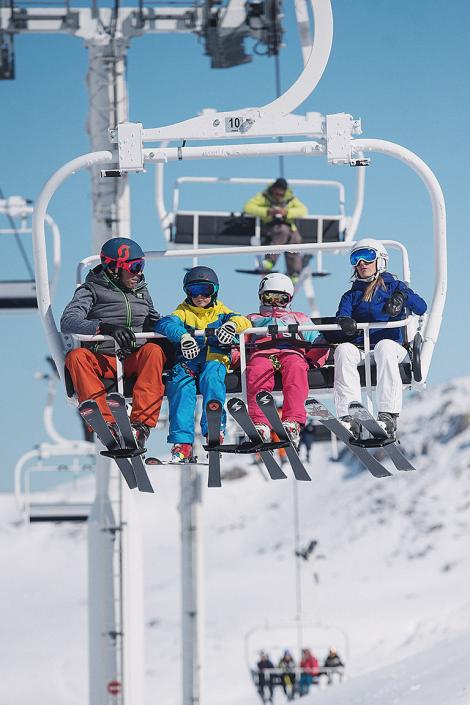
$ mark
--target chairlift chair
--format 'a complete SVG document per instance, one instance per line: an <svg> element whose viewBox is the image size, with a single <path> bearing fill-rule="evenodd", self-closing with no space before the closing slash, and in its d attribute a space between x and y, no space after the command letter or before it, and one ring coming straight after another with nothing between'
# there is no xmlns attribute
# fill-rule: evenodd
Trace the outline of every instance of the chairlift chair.
<svg viewBox="0 0 470 705"><path fill-rule="evenodd" d="M0 215L6 218L8 226L0 228L0 237L5 238L13 238L27 270L28 278L24 279L0 279L0 312L7 313L25 313L36 312L38 308L34 270L23 243L23 236L30 236L32 232L31 219L33 208L28 201L21 197L14 196L7 199L0 197ZM53 293L57 282L60 265L60 235L59 228L50 216L46 215L45 221L49 227L53 242L52 253L52 272L50 282L50 288Z"/></svg>
<svg viewBox="0 0 470 705"><path fill-rule="evenodd" d="M225 112L210 111L176 124L146 129L139 123L122 123L109 132L114 149L82 155L64 165L48 180L37 201L33 221L33 234L40 315L52 354L62 377L65 350L52 312L44 232L46 209L54 193L69 176L94 165L100 166L103 177L143 172L145 164L187 160L287 155L300 155L305 157L326 156L329 165L347 165L362 168L367 161L363 155L369 152L383 154L399 160L414 170L426 187L432 206L435 264L434 294L429 309L429 315L421 321L422 343L419 356L420 370L412 383L421 386L425 384L441 324L447 284L445 203L441 187L432 171L417 155L402 146L380 139L357 138L362 132L361 121L345 113L324 116L318 113L311 113L301 116L292 113L311 93L319 82L328 61L332 39L332 21L331 6L328 0L310 0L315 26L315 38L309 58L301 74L290 88L278 98L265 106ZM271 248L258 245L240 245L147 252L147 259L181 257L192 258L223 255L263 254ZM296 251L307 254L346 250L352 245L348 242L303 243L295 246ZM313 370L316 380L312 387L331 393L332 369ZM405 321L359 325L365 332L365 351L368 352L368 331L375 327L394 327L412 324L411 318ZM373 384L373 372L370 367L370 356L366 356L364 380L369 393ZM386 246L401 249L404 263L408 261L405 248L397 241L383 241ZM279 136L292 138L281 142L252 142ZM192 145L197 140L206 142L224 140L226 144ZM336 325L313 325L318 330L338 329ZM185 144L175 147L161 145L183 140ZM236 119L239 128L234 130L227 126ZM292 246L279 246L276 251L283 253ZM249 137L250 143L229 144ZM402 276L405 282L410 282L409 271ZM244 386L243 366L240 378L242 390ZM149 141L159 146L145 147ZM408 371L405 384L411 381Z"/></svg>

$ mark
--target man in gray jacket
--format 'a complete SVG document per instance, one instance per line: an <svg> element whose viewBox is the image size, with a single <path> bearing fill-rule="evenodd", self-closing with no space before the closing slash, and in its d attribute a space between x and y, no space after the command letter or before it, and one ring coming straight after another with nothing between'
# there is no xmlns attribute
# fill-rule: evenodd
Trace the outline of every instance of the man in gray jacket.
<svg viewBox="0 0 470 705"><path fill-rule="evenodd" d="M104 243L101 252L101 264L89 272L84 283L75 292L73 298L64 310L61 320L61 333L100 334L109 335L117 342L125 376L136 376L133 394L131 421L139 445L143 447L152 427L156 426L164 393L162 375L166 354L161 344L136 340L134 332L154 331L155 323L160 317L154 307L143 276L144 253L137 243L127 238L114 238ZM106 402L106 389L102 380L116 377L115 345L113 341L106 340L99 343L82 343L82 347L71 351L67 354L65 363L72 379L79 402L89 399L96 400L104 418L114 431L114 418Z"/></svg>

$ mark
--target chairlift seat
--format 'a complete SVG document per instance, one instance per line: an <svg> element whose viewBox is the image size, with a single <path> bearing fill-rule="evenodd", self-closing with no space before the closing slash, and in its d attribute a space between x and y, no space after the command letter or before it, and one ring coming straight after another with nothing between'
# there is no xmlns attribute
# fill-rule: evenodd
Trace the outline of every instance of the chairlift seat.
<svg viewBox="0 0 470 705"><path fill-rule="evenodd" d="M0 311L37 311L38 307L36 295L36 286L34 280L13 280L9 281L0 281Z"/></svg>
<svg viewBox="0 0 470 705"><path fill-rule="evenodd" d="M28 515L30 523L49 522L53 523L70 522L74 523L87 522L91 507L90 503L82 502L34 502L29 504Z"/></svg>
<svg viewBox="0 0 470 705"><path fill-rule="evenodd" d="M256 218L242 214L228 213L216 213L212 214L199 214L198 223L198 242L202 245L213 245L246 246L250 245L256 233ZM343 240L343 234L340 230L340 216L317 217L307 216L296 221L298 229L304 243L329 242L335 242ZM194 223L197 212L181 212L176 214L170 240L176 244L193 244L194 238Z"/></svg>

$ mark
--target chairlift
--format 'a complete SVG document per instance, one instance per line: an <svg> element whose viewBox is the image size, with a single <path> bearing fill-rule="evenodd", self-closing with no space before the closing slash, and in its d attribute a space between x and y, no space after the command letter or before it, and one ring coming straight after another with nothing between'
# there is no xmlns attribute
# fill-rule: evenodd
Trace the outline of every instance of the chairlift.
<svg viewBox="0 0 470 705"><path fill-rule="evenodd" d="M50 440L40 444L34 449L26 453L17 461L14 471L14 492L17 505L25 523L42 522L83 522L87 521L91 506L91 499L77 501L74 497L76 493L76 480L94 469L95 461L95 443L82 440L68 440L58 433L53 421L53 408L59 376L53 360L46 358L52 369L47 373L36 373L36 379L47 381L47 396L43 414L44 427ZM55 488L54 493L62 495L59 499L51 500L49 493L32 491L32 479L41 476L50 476L56 480L62 475L73 482L62 486L60 492Z"/></svg>
<svg viewBox="0 0 470 705"><path fill-rule="evenodd" d="M171 210L167 210L164 201L164 191L163 187L164 171L163 164L159 163L156 170L156 203L157 211L165 238L170 246L189 245L193 247L221 245L234 246L265 244L262 240L260 219L238 211L225 212L221 211L180 210L180 192L182 184L239 185L256 185L263 188L272 182L272 178L237 177L195 177L189 176L177 178L174 184ZM351 241L357 229L363 206L365 172L361 167L357 172L357 185L355 206L351 215L347 216L345 212L345 188L341 181L313 179L289 179L289 185L310 188L335 190L338 198L338 205L335 213L307 215L295 221L303 243L314 243ZM328 273L323 271L323 254L321 249L317 254L314 276L323 276Z"/></svg>
<svg viewBox="0 0 470 705"><path fill-rule="evenodd" d="M0 228L0 235L4 238L13 238L23 261L28 275L27 279L0 279L0 312L27 313L36 312L38 308L34 271L23 242L23 236L30 236L32 232L31 219L33 208L28 201L21 197L15 196L5 199L0 190L0 215L6 218L8 227ZM46 214L45 221L49 227L53 242L52 253L52 272L50 282L51 297L56 286L60 267L60 235L59 228L50 216Z"/></svg>
<svg viewBox="0 0 470 705"><path fill-rule="evenodd" d="M379 153L399 160L414 170L426 187L432 206L435 261L434 293L428 315L418 320L413 316L398 322L358 324L358 328L364 331L364 351L369 353L369 330L376 328L408 327L413 336L410 341L413 362L401 366L403 385L422 387L426 381L441 323L446 291L446 230L444 197L436 177L422 159L404 147L381 139L361 139L361 121L345 113L324 116L318 113L308 113L302 117L291 112L306 99L316 86L326 66L331 48L332 30L331 6L328 0L310 0L315 23L315 39L309 59L299 77L285 93L272 102L259 108L245 108L228 112L205 112L197 117L164 127L146 129L139 123L122 123L110 132L111 140L116 146L113 150L96 152L80 156L65 165L51 177L38 198L33 219L33 232L39 305L41 318L52 354L63 380L65 348L52 312L44 230L46 209L54 193L68 177L93 165L101 166L103 177L143 172L146 164L199 159L233 158L276 155L325 156L330 165L364 166L364 153ZM271 249L260 244L195 247L194 226L192 247L186 250L151 251L146 253L148 259L192 258L194 262L199 257L264 254ZM323 241L298 244L295 249L303 254L312 254L349 251L353 241ZM310 370L309 386L319 394L331 394L333 383L333 366L328 364L325 368ZM241 334L241 370L227 375L227 393L245 393L245 335ZM396 249L402 254L403 280L410 284L410 273L406 248L400 242L383 240L386 247ZM367 354L361 380L369 396L374 386L374 368ZM320 331L338 330L336 323L322 320L304 328ZM214 142L208 146L162 146L180 140ZM252 143L255 138L279 137L304 138L296 141ZM97 255L79 264L81 269L100 260ZM228 144L233 138L242 141L249 137L250 143ZM276 247L278 253L290 250L290 245ZM249 331L256 334L269 332L258 327ZM160 146L145 147L150 141ZM225 140L226 144L214 144L218 140ZM289 332L279 328L278 333Z"/></svg>
<svg viewBox="0 0 470 705"><path fill-rule="evenodd" d="M322 683L324 677L326 682L331 682L330 670L322 665L332 645L336 645L345 665L349 662L350 654L350 646L348 634L340 627L306 619L300 621L272 622L268 620L263 624L252 628L245 634L244 645L246 665L255 686L258 687L258 672L256 666L261 652L268 654L274 666L273 675L273 686L281 684L280 675L277 665L285 650L289 651L293 656L296 663L296 671L297 681L302 669L299 666L302 649L309 648L319 661L320 671L316 684Z"/></svg>

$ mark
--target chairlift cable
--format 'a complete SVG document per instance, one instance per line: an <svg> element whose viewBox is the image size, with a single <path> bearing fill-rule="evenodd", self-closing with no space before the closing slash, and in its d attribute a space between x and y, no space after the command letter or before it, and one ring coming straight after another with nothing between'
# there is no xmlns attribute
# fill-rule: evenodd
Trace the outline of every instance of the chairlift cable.
<svg viewBox="0 0 470 705"><path fill-rule="evenodd" d="M11 228L14 232L14 236L19 249L29 274L31 280L34 280L35 277L33 268L28 258L26 251L19 235L18 230L14 221L11 215L7 211L6 216ZM0 186L0 198L6 200L2 189Z"/></svg>
<svg viewBox="0 0 470 705"><path fill-rule="evenodd" d="M274 3L272 11L274 16L272 18L274 30L273 50L275 65L275 84L276 98L279 98L281 94L281 83L280 60L280 38L277 23L277 18L278 8L277 3ZM279 155L279 176L284 178L285 174L284 165L284 155ZM277 138L278 143L282 143L284 141L282 135Z"/></svg>

